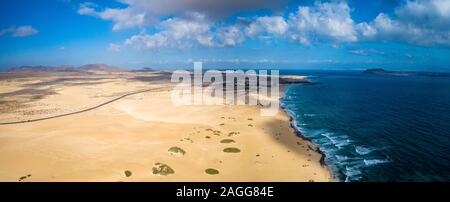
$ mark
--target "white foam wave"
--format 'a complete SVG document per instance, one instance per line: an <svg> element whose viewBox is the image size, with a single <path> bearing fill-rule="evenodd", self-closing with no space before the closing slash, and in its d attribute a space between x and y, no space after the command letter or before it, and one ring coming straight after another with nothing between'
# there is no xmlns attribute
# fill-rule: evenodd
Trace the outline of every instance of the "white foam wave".
<svg viewBox="0 0 450 202"><path fill-rule="evenodd" d="M358 157L351 157L339 155L335 155L336 159L344 165L351 165L360 164L363 159Z"/></svg>
<svg viewBox="0 0 450 202"><path fill-rule="evenodd" d="M355 146L355 152L361 155L366 155L372 153L372 152L377 150L381 150L383 148L371 148L360 146Z"/></svg>
<svg viewBox="0 0 450 202"><path fill-rule="evenodd" d="M346 167L346 175L352 177L357 175L361 175L362 173L357 166L356 168L353 167Z"/></svg>
<svg viewBox="0 0 450 202"><path fill-rule="evenodd" d="M388 159L374 159L368 160L364 159L364 164L367 166L371 166L375 165L382 164L390 162Z"/></svg>
<svg viewBox="0 0 450 202"><path fill-rule="evenodd" d="M335 155L336 159L341 162L346 161L350 158L346 156Z"/></svg>
<svg viewBox="0 0 450 202"><path fill-rule="evenodd" d="M344 135L338 136L334 136L334 133L328 132L324 132L326 133L322 133L321 135L327 138L332 144L340 149L345 146L349 145L351 142L348 138L348 137Z"/></svg>
<svg viewBox="0 0 450 202"><path fill-rule="evenodd" d="M317 115L315 114L303 114L304 116L309 117L315 117Z"/></svg>
<svg viewBox="0 0 450 202"><path fill-rule="evenodd" d="M346 166L345 169L346 180L344 181L348 182L351 181L355 181L361 179L362 172L360 170L360 166L356 166L350 167Z"/></svg>

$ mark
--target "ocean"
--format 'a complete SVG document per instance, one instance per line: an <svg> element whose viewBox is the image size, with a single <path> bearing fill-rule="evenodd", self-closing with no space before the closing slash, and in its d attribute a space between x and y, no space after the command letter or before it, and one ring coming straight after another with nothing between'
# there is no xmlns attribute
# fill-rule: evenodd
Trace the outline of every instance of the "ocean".
<svg viewBox="0 0 450 202"><path fill-rule="evenodd" d="M282 74L307 75L311 81L319 83L312 85L293 85L288 88L281 103L292 117L294 126L305 136L311 139L326 155L325 161L339 180L344 181L450 181L450 78L418 77L395 77L364 74L360 72L322 71L291 71L281 71Z"/></svg>

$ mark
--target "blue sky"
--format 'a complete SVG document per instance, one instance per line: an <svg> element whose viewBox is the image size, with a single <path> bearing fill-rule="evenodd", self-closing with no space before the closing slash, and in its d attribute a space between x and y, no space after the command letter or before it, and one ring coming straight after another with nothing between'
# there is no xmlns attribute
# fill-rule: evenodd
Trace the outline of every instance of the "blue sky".
<svg viewBox="0 0 450 202"><path fill-rule="evenodd" d="M203 61L206 67L229 68L285 68L308 69L353 69L380 68L404 70L429 70L450 71L450 0L380 0L364 1L350 0L346 1L238 0L219 1L215 0L171 0L119 0L115 1L81 0L18 0L0 2L0 68L27 65L81 65L91 63L102 63L131 68L149 67L156 68L179 68L192 66L192 61Z"/></svg>

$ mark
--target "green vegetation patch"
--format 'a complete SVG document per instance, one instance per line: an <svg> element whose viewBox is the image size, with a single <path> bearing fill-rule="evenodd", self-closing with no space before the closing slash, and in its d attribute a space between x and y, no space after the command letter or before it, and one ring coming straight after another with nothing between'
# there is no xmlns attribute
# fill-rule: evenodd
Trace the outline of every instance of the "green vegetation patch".
<svg viewBox="0 0 450 202"><path fill-rule="evenodd" d="M239 153L242 151L240 149L232 147L228 148L226 148L222 151L224 152L229 153Z"/></svg>
<svg viewBox="0 0 450 202"><path fill-rule="evenodd" d="M234 143L236 142L232 139L224 139L219 142L221 143L226 143L224 144L230 143Z"/></svg>
<svg viewBox="0 0 450 202"><path fill-rule="evenodd" d="M213 133L213 135L220 136L222 132L218 130L214 130L209 128L205 130Z"/></svg>
<svg viewBox="0 0 450 202"><path fill-rule="evenodd" d="M182 148L178 147L171 147L171 149L170 147L168 151L171 153L176 154L178 154L185 155L186 153Z"/></svg>
<svg viewBox="0 0 450 202"><path fill-rule="evenodd" d="M229 135L227 136L231 137L231 136L240 134L240 132L231 132L227 134Z"/></svg>
<svg viewBox="0 0 450 202"><path fill-rule="evenodd" d="M205 174L206 173L210 175L215 175L219 174L219 171L215 169L209 168L205 170Z"/></svg>
<svg viewBox="0 0 450 202"><path fill-rule="evenodd" d="M152 173L156 175L162 175L166 176L172 174L176 173L175 172L173 169L166 164L162 163L155 163L155 165L152 169Z"/></svg>
<svg viewBox="0 0 450 202"><path fill-rule="evenodd" d="M19 179L19 182L24 180L32 176L30 175L32 174L29 174L25 176L21 176Z"/></svg>
<svg viewBox="0 0 450 202"><path fill-rule="evenodd" d="M132 172L128 170L124 171L124 173L126 177L130 177L132 174Z"/></svg>

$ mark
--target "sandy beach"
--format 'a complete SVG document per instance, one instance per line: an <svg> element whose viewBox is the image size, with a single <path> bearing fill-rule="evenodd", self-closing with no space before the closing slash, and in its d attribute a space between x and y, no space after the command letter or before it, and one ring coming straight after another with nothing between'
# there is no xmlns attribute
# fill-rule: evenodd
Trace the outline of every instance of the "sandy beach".
<svg viewBox="0 0 450 202"><path fill-rule="evenodd" d="M106 181L110 182L129 181L301 181L305 182L332 181L332 177L327 167L320 164L321 155L313 144L296 136L295 131L290 127L290 117L281 109L276 116L266 117L260 116L260 106L238 106L234 105L214 106L174 106L171 101L170 93L174 85L166 72L109 72L88 74L70 73L46 73L23 76L16 74L3 73L0 78L0 123L23 121L27 123L0 125L0 181L43 181L48 182L59 181ZM30 120L71 113L84 110L84 112L35 122L26 122ZM101 104L134 92L141 92L123 97L105 105ZM95 106L100 106L91 110L86 110Z"/></svg>

